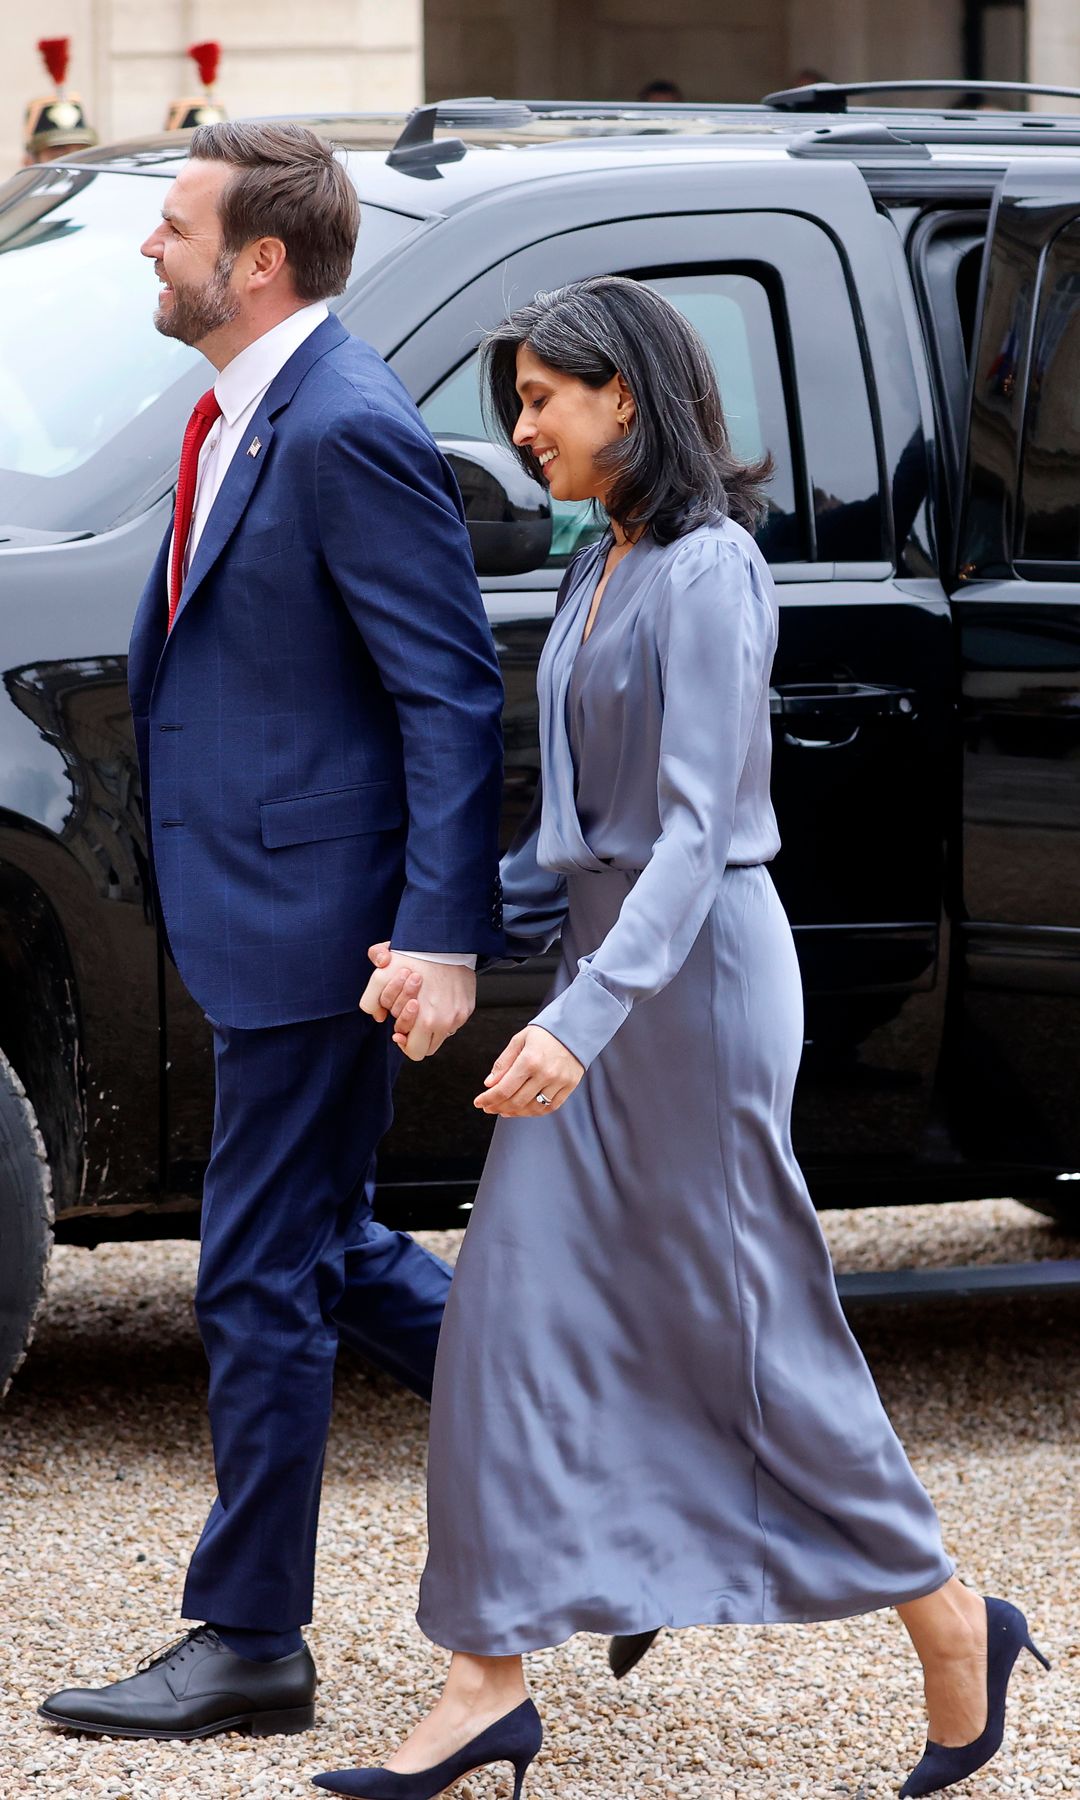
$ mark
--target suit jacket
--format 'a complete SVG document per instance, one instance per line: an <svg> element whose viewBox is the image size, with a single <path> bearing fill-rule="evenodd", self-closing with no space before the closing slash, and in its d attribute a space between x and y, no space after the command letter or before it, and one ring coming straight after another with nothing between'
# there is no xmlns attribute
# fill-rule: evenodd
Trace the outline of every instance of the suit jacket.
<svg viewBox="0 0 1080 1800"><path fill-rule="evenodd" d="M191 562L172 631L167 635L167 535L137 609L128 667L151 865L173 956L186 986L211 1019L236 1027L266 1027L348 1011L355 1007L369 977L368 944L388 937L407 950L491 953L502 947L496 840L501 793L501 683L454 478L401 384L376 353L330 317L316 328L275 378L251 421L250 444L232 459Z"/></svg>

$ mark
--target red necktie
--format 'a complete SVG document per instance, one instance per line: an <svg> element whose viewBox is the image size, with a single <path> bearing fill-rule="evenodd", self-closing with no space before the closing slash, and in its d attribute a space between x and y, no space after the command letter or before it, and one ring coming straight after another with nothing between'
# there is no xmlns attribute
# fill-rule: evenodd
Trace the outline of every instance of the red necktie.
<svg viewBox="0 0 1080 1800"><path fill-rule="evenodd" d="M168 630L172 629L183 585L184 575L184 558L195 504L200 451L214 423L222 414L213 388L198 399L185 431L179 467L170 572Z"/></svg>

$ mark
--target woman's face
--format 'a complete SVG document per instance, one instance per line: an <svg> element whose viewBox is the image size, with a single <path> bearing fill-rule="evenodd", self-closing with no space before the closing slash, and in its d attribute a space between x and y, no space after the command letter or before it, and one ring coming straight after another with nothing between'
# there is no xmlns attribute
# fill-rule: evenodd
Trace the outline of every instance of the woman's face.
<svg viewBox="0 0 1080 1800"><path fill-rule="evenodd" d="M609 477L602 476L596 465L597 452L621 438L634 420L634 402L619 374L601 388L591 387L578 378L555 370L540 360L526 345L518 348L516 386L522 408L513 435L515 444L531 449L554 498L566 501L604 500Z"/></svg>

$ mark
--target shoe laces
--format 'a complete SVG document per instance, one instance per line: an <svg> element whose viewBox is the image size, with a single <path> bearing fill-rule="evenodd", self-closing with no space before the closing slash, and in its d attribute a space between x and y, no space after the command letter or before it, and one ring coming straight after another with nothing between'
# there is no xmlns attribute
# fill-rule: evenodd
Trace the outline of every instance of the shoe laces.
<svg viewBox="0 0 1080 1800"><path fill-rule="evenodd" d="M200 1626L190 1630L181 1637L162 1649L151 1653L142 1659L137 1667L139 1673L145 1672L164 1663L172 1668L201 1643L217 1644L220 1640L210 1627Z"/></svg>

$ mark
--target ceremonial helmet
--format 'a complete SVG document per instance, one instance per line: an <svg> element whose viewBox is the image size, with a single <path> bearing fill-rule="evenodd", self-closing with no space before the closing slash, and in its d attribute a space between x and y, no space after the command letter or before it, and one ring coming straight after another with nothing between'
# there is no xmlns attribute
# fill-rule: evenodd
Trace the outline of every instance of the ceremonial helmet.
<svg viewBox="0 0 1080 1800"><path fill-rule="evenodd" d="M24 136L25 157L28 163L47 161L67 150L92 146L98 142L97 134L88 124L78 95L67 91L64 85L70 56L70 38L39 39L37 47L57 89L53 96L32 100L26 109Z"/></svg>
<svg viewBox="0 0 1080 1800"><path fill-rule="evenodd" d="M205 41L189 47L188 54L195 63L205 91L201 97L188 97L175 100L169 106L165 124L165 130L179 130L222 121L227 116L223 107L213 98L212 89L217 75L222 46L216 41Z"/></svg>

